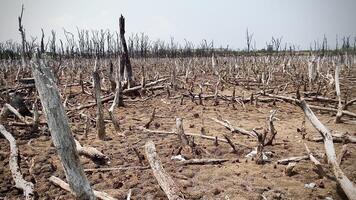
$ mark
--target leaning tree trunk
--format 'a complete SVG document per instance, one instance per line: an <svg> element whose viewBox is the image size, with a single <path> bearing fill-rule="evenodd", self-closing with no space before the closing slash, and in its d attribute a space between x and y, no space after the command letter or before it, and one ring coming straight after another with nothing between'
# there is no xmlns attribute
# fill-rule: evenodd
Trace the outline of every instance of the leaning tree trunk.
<svg viewBox="0 0 356 200"><path fill-rule="evenodd" d="M69 126L68 119L63 106L61 102L60 97L53 73L46 64L44 60L40 59L37 54L34 61L32 61L32 72L35 79L35 82L43 108L46 117L53 142L63 166L66 176L68 182L70 187L77 199L96 199L88 181L81 166L75 142Z"/></svg>
<svg viewBox="0 0 356 200"><path fill-rule="evenodd" d="M125 18L121 15L120 19L119 20L120 35L120 39L122 44L123 52L121 56L121 62L122 66L120 66L120 69L121 77L124 77L124 81L127 82L128 89L129 88L132 86L133 82L133 76L132 69L129 57L127 46L124 34L125 34Z"/></svg>
<svg viewBox="0 0 356 200"><path fill-rule="evenodd" d="M314 114L305 101L304 100L298 103L301 108L310 122L314 127L321 135L323 138L325 148L328 161L332 166L335 177L337 181L338 182L348 198L351 200L356 200L356 187L344 173L340 167L337 160L333 142L333 138L331 133L328 128L323 125Z"/></svg>

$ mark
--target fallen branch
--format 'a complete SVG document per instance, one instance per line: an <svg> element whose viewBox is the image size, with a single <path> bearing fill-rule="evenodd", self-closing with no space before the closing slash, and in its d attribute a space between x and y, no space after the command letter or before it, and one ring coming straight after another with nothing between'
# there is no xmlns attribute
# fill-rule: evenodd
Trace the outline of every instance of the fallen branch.
<svg viewBox="0 0 356 200"><path fill-rule="evenodd" d="M185 135L200 138L210 140L215 142L216 140L220 142L226 143L230 143L225 139L217 138L217 136L210 136L199 134L189 133L185 133ZM153 130L147 129L141 126L139 126L138 129L145 132L149 133L160 134L177 134L177 132L171 131ZM251 148L244 144L239 144L233 143L236 145L246 148L251 149Z"/></svg>
<svg viewBox="0 0 356 200"><path fill-rule="evenodd" d="M65 190L69 192L72 192L68 184L59 178L54 176L51 176L49 179L49 181ZM108 194L107 193L94 190L93 189L94 195L94 196L100 199L105 200L117 200L117 199L112 197Z"/></svg>
<svg viewBox="0 0 356 200"><path fill-rule="evenodd" d="M309 158L314 164L317 169L317 172L320 178L324 177L326 174L323 169L320 162L315 158L309 149L307 145L307 144L304 143L306 150L309 156Z"/></svg>
<svg viewBox="0 0 356 200"><path fill-rule="evenodd" d="M184 199L184 195L183 194L170 176L164 169L157 153L156 154L156 149L154 144L152 141L148 141L145 145L145 148L146 156L152 169L154 175L160 186L165 193L169 200L180 200Z"/></svg>
<svg viewBox="0 0 356 200"><path fill-rule="evenodd" d="M332 165L333 169L337 182L338 182L348 198L351 200L356 200L356 189L354 185L345 175L338 164L335 152L332 136L330 132L318 119L314 114L305 101L301 101L299 104L306 116L314 127L322 136L324 140L324 144L329 163Z"/></svg>
<svg viewBox="0 0 356 200"><path fill-rule="evenodd" d="M24 179L20 171L20 168L18 164L18 155L19 155L17 146L16 145L16 141L12 134L7 131L6 130L4 126L0 124L0 133L9 141L10 145L10 153L9 164L13 179L15 183L15 187L22 190L26 200L32 199L34 198L33 193L34 184L32 183L25 180Z"/></svg>
<svg viewBox="0 0 356 200"><path fill-rule="evenodd" d="M85 172L96 172L113 171L120 171L133 169L142 170L148 169L151 167L147 166L135 166L133 167L119 167L103 168L98 168L88 169L84 169Z"/></svg>
<svg viewBox="0 0 356 200"><path fill-rule="evenodd" d="M179 163L182 165L197 165L214 164L221 164L221 163L229 161L229 159L189 159L191 160L180 161Z"/></svg>
<svg viewBox="0 0 356 200"><path fill-rule="evenodd" d="M257 137L257 136L254 132L248 131L242 128L237 128L232 126L230 122L226 120L222 121L219 120L215 118L209 118L212 120L224 126L233 133L241 133L241 134L253 137Z"/></svg>

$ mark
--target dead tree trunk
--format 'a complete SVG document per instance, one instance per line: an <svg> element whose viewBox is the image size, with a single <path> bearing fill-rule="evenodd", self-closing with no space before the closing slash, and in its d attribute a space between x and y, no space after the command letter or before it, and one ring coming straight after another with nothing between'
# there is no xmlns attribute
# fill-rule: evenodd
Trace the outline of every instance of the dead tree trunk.
<svg viewBox="0 0 356 200"><path fill-rule="evenodd" d="M306 116L314 127L321 135L323 137L324 143L325 148L327 156L329 162L332 166L335 177L337 181L338 182L348 198L351 200L356 200L356 188L352 182L348 179L341 169L339 165L337 160L333 142L333 140L332 136L330 132L318 119L314 114L305 101L304 100L299 103L298 103L304 112Z"/></svg>
<svg viewBox="0 0 356 200"><path fill-rule="evenodd" d="M133 76L132 69L129 57L127 46L124 34L125 34L125 19L121 14L121 16L119 19L120 39L122 44L123 52L121 56L121 64L120 69L121 77L124 77L124 81L127 82L127 88L130 88L132 86L133 82ZM122 65L123 67L122 69L121 67Z"/></svg>
<svg viewBox="0 0 356 200"><path fill-rule="evenodd" d="M63 105L61 102L59 93L56 85L54 76L49 67L45 63L43 59L39 59L37 55L32 63L32 72L35 79L35 82L47 121L54 145L56 148L64 169L68 183L69 183L70 187L77 199L96 199L85 175L79 159L78 153L76 150L76 146Z"/></svg>
<svg viewBox="0 0 356 200"><path fill-rule="evenodd" d="M101 100L101 89L100 78L99 74L97 70L97 64L95 61L95 65L93 73L94 86L96 102L97 106L97 117L96 122L98 138L102 140L105 139L106 135L105 130L105 125L103 115L103 106Z"/></svg>
<svg viewBox="0 0 356 200"><path fill-rule="evenodd" d="M157 153L156 150L154 143L152 141L148 141L145 145L145 150L147 158L152 169L154 175L160 186L165 193L169 200L180 200L184 199L184 196L178 187L170 176L164 169Z"/></svg>
<svg viewBox="0 0 356 200"><path fill-rule="evenodd" d="M341 121L342 113L343 115L342 111L341 94L340 90L339 75L340 68L339 65L336 65L335 72L335 87L336 93L338 100L338 107L336 116L335 121L335 123L340 123Z"/></svg>

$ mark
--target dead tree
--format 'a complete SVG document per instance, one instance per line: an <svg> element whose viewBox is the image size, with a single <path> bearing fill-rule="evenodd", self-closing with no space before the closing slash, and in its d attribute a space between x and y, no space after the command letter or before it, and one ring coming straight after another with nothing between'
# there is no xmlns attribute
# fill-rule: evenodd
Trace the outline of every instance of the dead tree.
<svg viewBox="0 0 356 200"><path fill-rule="evenodd" d="M302 101L298 103L298 104L304 112L306 116L311 123L314 127L321 135L323 138L325 148L328 161L332 166L335 177L337 181L338 182L348 198L351 200L356 200L356 188L352 182L348 179L340 167L338 163L335 151L333 142L333 138L329 129L324 126L318 119L314 114L312 110L309 107L307 103L303 100Z"/></svg>
<svg viewBox="0 0 356 200"><path fill-rule="evenodd" d="M121 77L124 77L124 80L127 84L127 88L130 88L133 84L133 74L131 65L128 52L127 46L124 34L125 34L125 19L121 14L121 17L119 19L120 39L122 44L122 49L123 51L121 57L120 73Z"/></svg>
<svg viewBox="0 0 356 200"><path fill-rule="evenodd" d="M337 63L335 70L335 88L338 101L338 107L335 120L335 123L340 123L341 121L342 113L343 115L342 111L341 94L340 90L339 75L340 67Z"/></svg>
<svg viewBox="0 0 356 200"><path fill-rule="evenodd" d="M170 176L164 169L161 162L156 150L154 143L152 141L148 141L145 145L145 148L146 156L148 160L154 175L160 186L165 193L168 199L171 200L180 200L184 199L184 195L183 194L178 187L174 182L174 181Z"/></svg>
<svg viewBox="0 0 356 200"><path fill-rule="evenodd" d="M26 51L26 40L25 31L22 24L23 14L24 9L24 5L22 3L22 7L20 16L18 18L19 25L19 29L18 29L21 35L22 48L21 59L22 68L24 69L26 65L26 59L25 61ZM17 72L15 80L18 80L21 69L21 67L19 67L18 72Z"/></svg>
<svg viewBox="0 0 356 200"><path fill-rule="evenodd" d="M101 89L100 78L97 67L97 61L95 61L95 64L93 74L92 74L94 82L95 98L97 106L97 117L96 122L98 138L102 140L106 138L105 127L104 119L103 114L103 106L101 100Z"/></svg>
<svg viewBox="0 0 356 200"><path fill-rule="evenodd" d="M22 190L26 200L33 199L34 197L33 189L34 187L33 183L29 182L25 180L24 179L21 173L18 161L19 161L19 154L18 149L16 145L16 141L14 137L10 134L12 133L7 132L4 126L0 124L0 134L2 135L9 141L10 145L10 153L9 164L11 172L13 178L15 183L15 187L20 189Z"/></svg>
<svg viewBox="0 0 356 200"><path fill-rule="evenodd" d="M63 166L66 176L68 182L70 187L77 199L96 199L88 181L84 173L84 171L80 163L78 152L76 150L76 145L68 123L68 119L60 99L60 95L57 87L55 83L55 79L53 73L42 58L41 60L37 54L32 62L32 71L43 108L46 117L53 142Z"/></svg>
<svg viewBox="0 0 356 200"><path fill-rule="evenodd" d="M247 28L246 33L246 39L247 49L247 53L250 53L251 47L252 37L253 39L253 34L250 34Z"/></svg>

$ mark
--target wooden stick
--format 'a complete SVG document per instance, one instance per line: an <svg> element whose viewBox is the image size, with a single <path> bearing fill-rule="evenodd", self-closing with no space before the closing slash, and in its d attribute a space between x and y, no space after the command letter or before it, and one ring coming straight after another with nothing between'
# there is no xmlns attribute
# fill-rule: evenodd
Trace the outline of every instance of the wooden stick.
<svg viewBox="0 0 356 200"><path fill-rule="evenodd" d="M156 149L154 144L152 141L148 141L145 145L145 148L146 156L152 169L154 175L160 186L165 193L169 200L180 200L184 199L184 195L183 194L170 176L164 169L157 153L156 154Z"/></svg>
<svg viewBox="0 0 356 200"><path fill-rule="evenodd" d="M241 134L253 137L257 137L257 135L253 132L248 131L242 128L233 127L227 120L221 121L215 118L209 118L216 122L224 126L233 133L241 133Z"/></svg>
<svg viewBox="0 0 356 200"><path fill-rule="evenodd" d="M200 138L210 140L216 142L214 141L219 141L224 143L228 143L229 142L225 139L219 138L216 136L210 136L199 134L189 133L185 133L185 135ZM143 131L145 132L159 134L177 134L177 132L171 131L152 130L142 127L138 127L138 129ZM239 144L233 143L236 145L246 148L251 149L251 148L244 144Z"/></svg>
<svg viewBox="0 0 356 200"><path fill-rule="evenodd" d="M58 186L67 191L72 192L68 184L59 178L54 176L51 176L48 180L53 183L53 184ZM117 200L117 199L112 197L108 194L104 192L93 190L95 197L99 198L97 199L108 200Z"/></svg>
<svg viewBox="0 0 356 200"><path fill-rule="evenodd" d="M182 165L197 165L214 164L218 164L229 161L229 159L189 159L191 160L180 161L179 163Z"/></svg>
<svg viewBox="0 0 356 200"><path fill-rule="evenodd" d="M9 164L13 179L15 183L15 187L20 189L22 190L26 200L32 199L34 198L33 193L34 184L30 182L27 182L23 177L21 173L20 168L18 164L18 155L19 155L17 146L16 145L16 141L12 134L7 131L6 130L4 126L0 124L0 133L9 141L10 145L10 153Z"/></svg>
<svg viewBox="0 0 356 200"><path fill-rule="evenodd" d="M352 182L347 178L343 172L338 164L335 152L332 136L330 132L318 119L314 114L305 101L304 100L299 103L299 104L306 116L314 127L322 136L324 140L324 144L329 163L332 165L333 169L337 182L338 182L348 198L351 200L356 200L356 189Z"/></svg>
<svg viewBox="0 0 356 200"><path fill-rule="evenodd" d="M84 169L85 172L96 172L113 171L121 171L133 169L143 170L151 168L148 166L135 166L133 167L119 167L103 168L98 168L88 169Z"/></svg>
<svg viewBox="0 0 356 200"><path fill-rule="evenodd" d="M321 178L325 176L326 174L322 167L320 162L315 158L309 149L307 145L307 144L304 143L306 150L309 156L309 159L313 162L317 169L319 177Z"/></svg>
<svg viewBox="0 0 356 200"><path fill-rule="evenodd" d="M307 156L301 156L291 157L283 159L278 160L277 163L278 164L286 165L291 162L298 162L304 160L308 160L309 158L310 160L309 155Z"/></svg>
<svg viewBox="0 0 356 200"><path fill-rule="evenodd" d="M338 164L341 165L343 158L347 152L348 151L347 148L347 144L344 144L342 147L342 149L338 157Z"/></svg>

